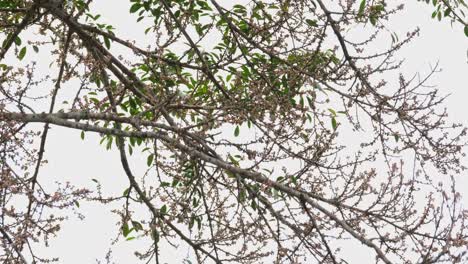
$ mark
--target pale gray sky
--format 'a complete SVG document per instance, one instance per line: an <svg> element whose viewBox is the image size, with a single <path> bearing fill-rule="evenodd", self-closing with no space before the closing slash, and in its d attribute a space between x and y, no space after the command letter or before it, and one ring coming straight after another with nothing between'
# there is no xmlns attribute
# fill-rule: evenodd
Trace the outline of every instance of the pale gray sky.
<svg viewBox="0 0 468 264"><path fill-rule="evenodd" d="M468 103L468 70L467 57L468 39L464 35L461 28L452 29L447 21L439 22L430 18L431 7L415 1L407 1L405 11L392 19L392 29L402 34L420 25L421 35L400 51L399 56L407 60L401 71L407 73L416 72L427 73L430 65L438 63L442 71L433 78L431 82L439 87L442 93L451 95L446 102L451 121L460 122L468 127ZM50 161L42 169L40 176L42 182L51 184L55 181L69 181L78 186L84 186L95 190L95 183L90 179L97 178L102 184L104 193L121 193L128 185L120 165L118 153L114 151L107 151L99 145L99 136L86 133L86 141L81 141L78 131L73 131L63 128L53 127L50 132L46 149L46 158ZM84 202L78 210L87 216L83 221L73 216L63 226L60 236L50 241L50 247L39 250L45 255L61 257L60 263L95 263L95 259L103 259L111 242L118 233L118 228L115 224L118 218L110 213L110 209L102 205ZM111 23L128 39L137 39L143 43L141 31L134 28L134 18L122 16L127 12L118 12L129 8L129 1L121 0L96 0L96 6L103 16L102 20ZM115 263L138 263L132 252L146 241L122 241L112 246ZM168 263L181 263L188 253L187 245L175 250L165 246L163 253ZM464 204L468 206L468 179L466 173L458 177L459 190L464 194ZM349 251L349 263L374 263L373 259L366 260L361 251ZM134 157L132 163L137 175L145 172L145 157ZM169 257L171 253L178 253Z"/></svg>

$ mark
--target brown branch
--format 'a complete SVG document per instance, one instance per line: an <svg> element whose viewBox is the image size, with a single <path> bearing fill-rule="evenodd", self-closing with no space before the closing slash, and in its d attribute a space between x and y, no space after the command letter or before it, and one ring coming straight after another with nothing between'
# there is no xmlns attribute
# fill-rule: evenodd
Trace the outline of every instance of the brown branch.
<svg viewBox="0 0 468 264"><path fill-rule="evenodd" d="M162 132L123 131L118 129L104 128L87 124L77 123L65 120L46 114L31 114L9 113L0 113L0 120L11 120L27 122L46 122L61 126L78 129L86 131L92 131L107 134L125 137L132 137L151 138L161 140L172 145L181 151L193 157L203 160L233 173L267 186L271 186L301 200L303 200L316 209L320 211L340 226L352 236L368 247L372 248L383 261L388 264L392 263L377 245L356 231L343 220L339 219L336 215L312 199L319 198L320 201L327 201L324 198L292 188L271 180L264 176L260 173L247 170L232 165L227 162L201 152L192 147L184 145L170 137L166 133ZM329 204L335 204L332 200Z"/></svg>

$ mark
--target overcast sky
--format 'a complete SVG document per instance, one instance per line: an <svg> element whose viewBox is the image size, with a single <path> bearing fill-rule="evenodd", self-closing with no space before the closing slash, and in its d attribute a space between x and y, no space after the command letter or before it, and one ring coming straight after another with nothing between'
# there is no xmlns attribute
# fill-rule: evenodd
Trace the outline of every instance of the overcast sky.
<svg viewBox="0 0 468 264"><path fill-rule="evenodd" d="M416 72L427 73L431 66L438 62L442 71L433 78L431 83L438 86L443 94L451 94L446 103L451 121L460 122L468 126L468 69L467 58L468 38L464 36L462 28L452 29L448 21L439 22L430 18L432 8L414 0L407 3L405 11L392 19L392 29L402 34L419 26L421 30L420 36L400 51L399 56L407 60L401 72L409 73ZM84 186L95 190L95 183L90 179L95 178L101 182L105 193L120 194L128 185L120 165L118 153L114 151L110 152L99 146L99 138L88 133L85 141L81 141L77 131L54 127L50 132L46 149L46 157L49 161L42 170L40 175L41 181L69 181L78 186ZM116 237L119 228L114 223L119 219L103 206L90 203L82 203L79 210L87 216L83 222L72 216L63 226L60 237L51 240L50 247L42 250L45 255L53 255L61 258L60 263L95 263L95 259L103 259L112 239ZM129 0L96 0L98 11L103 16L102 20L111 23L128 39L142 39L141 31L135 29L126 16L122 16L129 7ZM132 252L141 245L141 241L124 242L117 243L113 248L116 263L136 263ZM465 195L464 202L468 206L468 180L465 173L457 178L459 189ZM177 250L178 254L167 263L179 263L189 253L185 245ZM144 173L144 157L134 157L132 161L137 173ZM372 259L365 262L359 253L350 256L350 263L374 263ZM173 250L169 249L162 254L170 254Z"/></svg>

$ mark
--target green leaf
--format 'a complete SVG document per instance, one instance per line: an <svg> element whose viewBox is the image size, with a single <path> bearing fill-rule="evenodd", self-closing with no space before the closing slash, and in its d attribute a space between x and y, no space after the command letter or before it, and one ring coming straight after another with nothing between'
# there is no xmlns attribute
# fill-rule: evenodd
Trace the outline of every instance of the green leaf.
<svg viewBox="0 0 468 264"><path fill-rule="evenodd" d="M337 128L337 122L335 118L336 117L332 117L331 121L333 129L334 130L338 129Z"/></svg>
<svg viewBox="0 0 468 264"><path fill-rule="evenodd" d="M233 172L227 171L226 170L226 175L230 178L236 178L235 174L231 173Z"/></svg>
<svg viewBox="0 0 468 264"><path fill-rule="evenodd" d="M113 137L111 136L109 136L107 141L106 148L108 150L110 150L112 146L113 141Z"/></svg>
<svg viewBox="0 0 468 264"><path fill-rule="evenodd" d="M83 131L81 131L81 135L80 136L83 141L85 137L85 132Z"/></svg>
<svg viewBox="0 0 468 264"><path fill-rule="evenodd" d="M138 11L142 6L141 4L137 3L136 3L132 5L130 9L130 13L134 13Z"/></svg>
<svg viewBox="0 0 468 264"><path fill-rule="evenodd" d="M160 213L162 214L166 214L167 212L167 205L163 205L160 209Z"/></svg>
<svg viewBox="0 0 468 264"><path fill-rule="evenodd" d="M236 166L239 166L239 162L233 157L229 154L228 155L229 160L230 158L230 162Z"/></svg>
<svg viewBox="0 0 468 264"><path fill-rule="evenodd" d="M309 26L316 27L318 26L317 21L317 20L306 19L306 22Z"/></svg>
<svg viewBox="0 0 468 264"><path fill-rule="evenodd" d="M363 16L365 9L366 4L366 0L362 0L360 4L359 11L358 10L358 15L359 17Z"/></svg>
<svg viewBox="0 0 468 264"><path fill-rule="evenodd" d="M141 223L137 221L132 221L132 225L136 232L137 231L143 230L143 227Z"/></svg>
<svg viewBox="0 0 468 264"><path fill-rule="evenodd" d="M175 187L179 184L179 180L175 178L174 178L170 186L174 188Z"/></svg>
<svg viewBox="0 0 468 264"><path fill-rule="evenodd" d="M468 26L467 24L464 28L464 32L467 37L468 37Z"/></svg>
<svg viewBox="0 0 468 264"><path fill-rule="evenodd" d="M161 182L160 186L163 187L168 187L172 185L168 182Z"/></svg>
<svg viewBox="0 0 468 264"><path fill-rule="evenodd" d="M105 37L104 38L104 42L107 49L110 49L110 45L111 46L109 38Z"/></svg>
<svg viewBox="0 0 468 264"><path fill-rule="evenodd" d="M234 136L237 137L238 137L240 133L240 129L239 126L236 126L235 130L234 131Z"/></svg>
<svg viewBox="0 0 468 264"><path fill-rule="evenodd" d="M125 222L122 226L122 233L124 237L125 237L129 236L127 235L131 233L132 230L133 232L133 228L131 229L129 228L128 223Z"/></svg>
<svg viewBox="0 0 468 264"><path fill-rule="evenodd" d="M128 146L129 152L129 154L132 155L133 153L133 149L131 145Z"/></svg>
<svg viewBox="0 0 468 264"><path fill-rule="evenodd" d="M152 237L156 244L157 243L159 242L159 232L155 229L154 229L151 234Z"/></svg>
<svg viewBox="0 0 468 264"><path fill-rule="evenodd" d="M451 12L451 8L447 8L444 13L444 17L447 17Z"/></svg>
<svg viewBox="0 0 468 264"><path fill-rule="evenodd" d="M195 221L195 219L194 215L192 215L189 222L189 229L192 229L194 225Z"/></svg>
<svg viewBox="0 0 468 264"><path fill-rule="evenodd" d="M152 165L154 158L154 154L150 154L147 158L147 165L150 166Z"/></svg>
<svg viewBox="0 0 468 264"><path fill-rule="evenodd" d="M18 46L20 46L22 43L21 37L20 39L18 36L17 36L14 41L14 43Z"/></svg>
<svg viewBox="0 0 468 264"><path fill-rule="evenodd" d="M18 55L18 59L21 60L25 57L27 50L26 46L25 48L24 46L20 51Z"/></svg>
<svg viewBox="0 0 468 264"><path fill-rule="evenodd" d="M256 210L257 208L257 204L254 199L253 201L252 199L251 204L251 206L253 210Z"/></svg>

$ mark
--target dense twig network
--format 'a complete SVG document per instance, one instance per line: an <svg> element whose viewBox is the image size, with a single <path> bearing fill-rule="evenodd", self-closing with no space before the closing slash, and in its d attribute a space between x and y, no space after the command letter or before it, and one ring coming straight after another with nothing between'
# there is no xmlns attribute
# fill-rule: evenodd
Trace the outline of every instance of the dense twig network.
<svg viewBox="0 0 468 264"><path fill-rule="evenodd" d="M83 200L93 200L106 205L110 200L122 203L117 231L122 239L133 239L133 233L153 240L137 254L144 262L165 263L160 254L162 241L190 246L199 263L348 263L341 249L358 245L368 249L376 263L457 263L467 261L466 213L461 207L452 176L465 169L460 162L465 131L460 125L447 123L443 97L426 80L439 69L435 66L427 76L399 76L398 50L418 34L417 29L402 38L389 30L386 22L403 7L383 1L255 0L241 4L212 0L131 0L128 9L152 45L145 47L136 39L128 39L110 24L100 22L99 10L93 9L93 1L3 0L0 4L0 35L4 39L0 54L0 236L0 260L4 263L45 263L59 260L35 254L33 243L47 244L50 236L59 234L62 218L49 213L58 208L71 210ZM73 183L63 183L51 194L41 184L41 168L44 163L49 129L54 125L81 131L84 141L86 132L98 133L107 149L117 148L129 185L121 197L107 197L100 192L73 187ZM11 61L26 61L32 51L51 54L50 76L38 76L42 61L29 63L26 67L15 66ZM444 15L465 25L458 1L438 1L445 8L452 8ZM136 174L128 155L146 155L148 169L146 175ZM65 105L57 102L57 95L68 98ZM26 34L36 34L36 39L26 42ZM134 213L143 207L148 216ZM44 124L39 131L33 123Z"/></svg>

